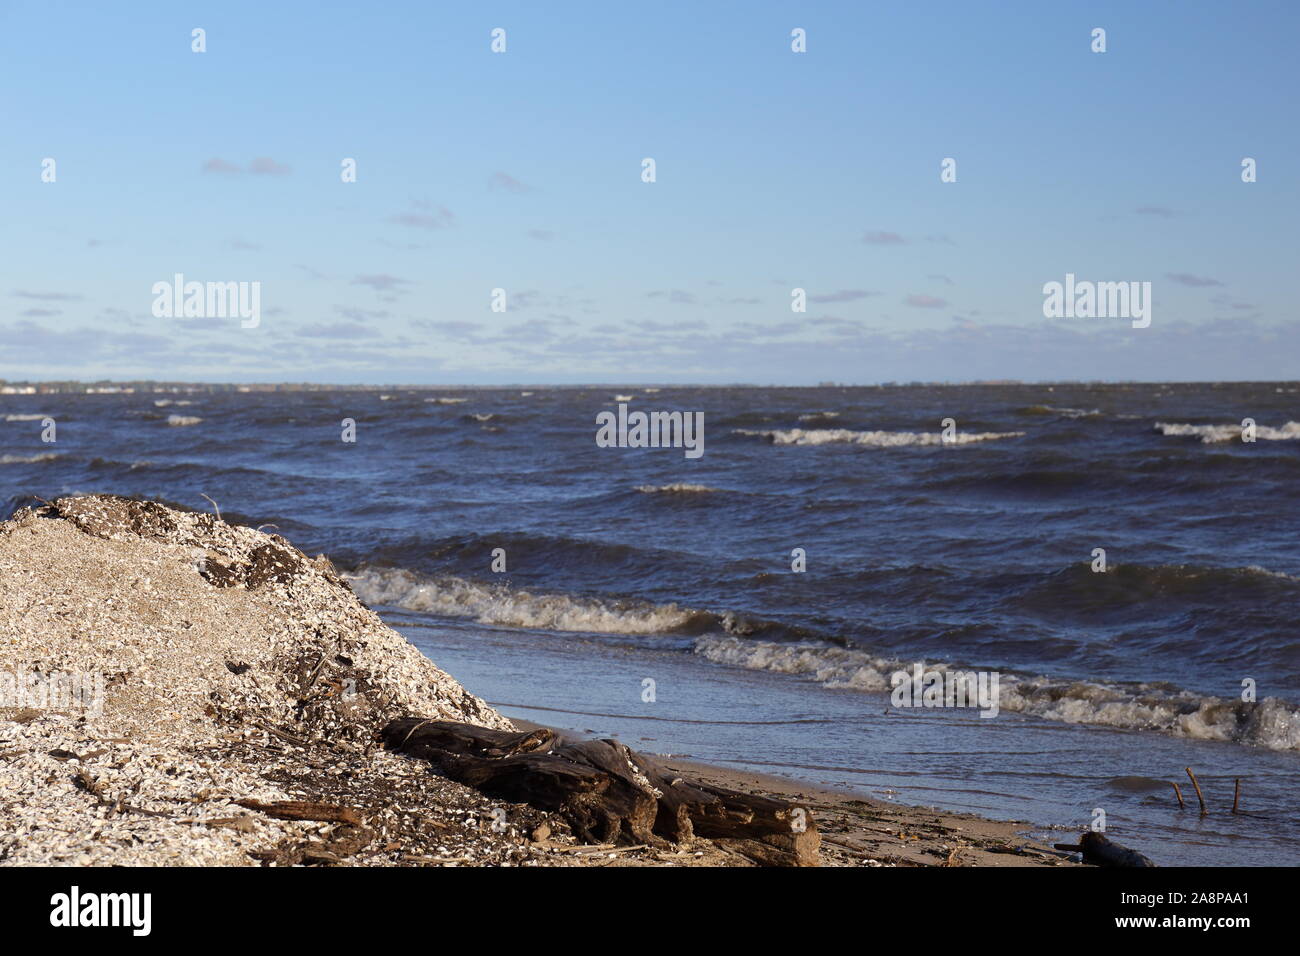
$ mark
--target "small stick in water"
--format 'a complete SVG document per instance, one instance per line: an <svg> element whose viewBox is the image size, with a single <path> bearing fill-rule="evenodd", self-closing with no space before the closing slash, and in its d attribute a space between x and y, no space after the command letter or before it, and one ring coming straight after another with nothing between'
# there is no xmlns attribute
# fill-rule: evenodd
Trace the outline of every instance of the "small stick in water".
<svg viewBox="0 0 1300 956"><path fill-rule="evenodd" d="M1235 778L1234 795L1234 801L1232 809L1232 813L1234 814L1238 813L1238 809L1240 794L1240 778Z"/></svg>
<svg viewBox="0 0 1300 956"><path fill-rule="evenodd" d="M1208 811L1206 809L1200 787L1192 770L1188 766L1185 770L1191 780L1198 798L1201 814L1202 816L1207 815Z"/></svg>
<svg viewBox="0 0 1300 956"><path fill-rule="evenodd" d="M1180 806L1180 810L1185 808L1184 800L1177 782L1171 782Z"/></svg>

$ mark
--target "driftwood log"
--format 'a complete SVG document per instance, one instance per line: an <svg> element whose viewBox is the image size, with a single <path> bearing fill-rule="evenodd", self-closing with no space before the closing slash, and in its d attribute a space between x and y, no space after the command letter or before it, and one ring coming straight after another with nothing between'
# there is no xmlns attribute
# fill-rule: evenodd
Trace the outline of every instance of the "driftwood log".
<svg viewBox="0 0 1300 956"><path fill-rule="evenodd" d="M1156 867L1155 863L1140 853L1112 841L1100 833L1090 830L1083 833L1078 845L1064 844L1055 844L1057 849L1081 852L1083 863L1105 867Z"/></svg>
<svg viewBox="0 0 1300 956"><path fill-rule="evenodd" d="M659 847L689 843L695 836L706 838L761 865L817 866L820 837L807 806L723 789L683 777L613 739L569 741L544 728L530 733L498 731L469 724L407 717L392 721L379 733L385 748L429 761L436 770L489 796L562 814L580 840L613 844L642 844Z"/></svg>

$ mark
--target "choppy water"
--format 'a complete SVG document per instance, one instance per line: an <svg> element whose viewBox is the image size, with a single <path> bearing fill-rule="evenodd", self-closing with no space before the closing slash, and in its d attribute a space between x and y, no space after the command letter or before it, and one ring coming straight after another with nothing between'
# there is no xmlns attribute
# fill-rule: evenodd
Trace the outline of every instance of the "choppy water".
<svg viewBox="0 0 1300 956"><path fill-rule="evenodd" d="M353 587L471 687L533 719L654 740L645 748L750 763L899 798L1051 823L1086 825L1095 807L1105 808L1112 831L1165 862L1299 862L1300 622L1300 385L1276 384L755 389L527 389L190 395L0 396L0 477L12 508L26 496L95 491L147 496L199 509L210 494L228 518L276 528L305 550L327 552L353 573ZM915 663L999 672L1001 715L982 720L971 710L889 708L890 674ZM705 451L597 448L595 414L615 409L618 394L634 409L703 411ZM1189 766L1230 806L1232 778L1242 777L1248 816L1177 814L1168 783ZM58 442L40 442L44 417L57 419ZM341 419L356 420L357 443L340 442ZM1257 421L1257 442L1242 443L1240 422ZM791 572L792 549L805 549L807 572ZM491 572L494 548L505 549L507 573ZM943 418L955 419L957 442L942 442ZM656 679L656 702L641 700L643 678ZM1240 700L1244 679L1257 683L1257 703ZM1094 548L1106 549L1107 572L1093 572Z"/></svg>

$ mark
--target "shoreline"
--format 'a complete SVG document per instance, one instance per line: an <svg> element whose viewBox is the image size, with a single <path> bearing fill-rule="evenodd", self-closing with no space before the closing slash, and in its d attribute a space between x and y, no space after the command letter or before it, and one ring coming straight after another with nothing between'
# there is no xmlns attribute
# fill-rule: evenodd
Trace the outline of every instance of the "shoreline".
<svg viewBox="0 0 1300 956"><path fill-rule="evenodd" d="M656 757L662 765L715 786L768 797L797 799L812 809L820 831L822 866L992 867L1083 866L1072 856L1028 835L1029 831L1045 829L1022 821L999 821L975 814L899 804L868 798L856 793L776 775L726 767L686 758ZM549 729L564 737L583 738L582 732L540 724L520 718L509 718L521 730ZM1061 827L1063 842L1077 839L1078 829Z"/></svg>
<svg viewBox="0 0 1300 956"><path fill-rule="evenodd" d="M380 730L406 718L507 731L528 721L512 721L469 692L356 597L326 557L309 558L279 536L229 524L212 515L111 496L77 496L0 521L0 664L7 673L39 674L46 694L60 687L52 677L94 675L95 702L0 700L0 865L751 866L742 838L689 836L674 843L657 837L632 846L625 830L610 845L579 840L567 814L492 797L430 769L426 762L377 745ZM676 775L751 798L738 806L807 806L813 813L812 860L830 866L980 866L1073 865L1010 823L924 808L898 806L785 779L686 760L646 757ZM665 778L669 803L691 789ZM754 826L770 827L771 817L754 817Z"/></svg>

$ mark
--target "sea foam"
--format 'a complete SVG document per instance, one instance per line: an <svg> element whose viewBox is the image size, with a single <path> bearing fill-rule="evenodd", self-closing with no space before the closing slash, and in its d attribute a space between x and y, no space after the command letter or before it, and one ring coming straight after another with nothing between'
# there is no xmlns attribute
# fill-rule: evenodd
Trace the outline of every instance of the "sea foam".
<svg viewBox="0 0 1300 956"><path fill-rule="evenodd" d="M1158 732L1189 738L1232 742L1279 750L1300 750L1300 708L1273 697L1256 703L1202 695L1152 684L1121 684L1001 674L999 709L1055 721ZM889 693L892 673L911 668L914 662L873 655L863 650L813 642L749 641L729 635L709 635L696 639L694 652L716 663L797 676L835 688L871 693ZM973 669L942 663L927 663L926 668L937 671Z"/></svg>
<svg viewBox="0 0 1300 956"><path fill-rule="evenodd" d="M1236 424L1214 425L1203 425L1157 422L1153 428L1166 436L1189 437L1199 437L1202 443L1208 444L1232 441L1241 441L1243 428ZM1255 427L1256 439L1277 441L1300 439L1300 422L1289 421L1279 427L1274 427L1259 425Z"/></svg>
<svg viewBox="0 0 1300 956"><path fill-rule="evenodd" d="M54 453L42 453L44 454L26 455L14 455L8 454L0 455L0 464L23 464L36 463L54 460L62 456Z"/></svg>
<svg viewBox="0 0 1300 956"><path fill-rule="evenodd" d="M392 606L423 613L472 619L484 624L563 631L617 634L647 634L671 631L690 622L697 612L675 606L583 598L559 594L540 594L498 586L488 586L450 576L430 577L395 568L364 568L346 577L355 592L368 604Z"/></svg>
<svg viewBox="0 0 1300 956"><path fill-rule="evenodd" d="M1023 436L1025 432L957 432L947 441L942 433L874 431L856 431L845 429L807 429L795 428L786 430L762 430L736 429L737 434L761 437L776 445L801 445L854 444L873 447L927 446L946 444L961 445Z"/></svg>
<svg viewBox="0 0 1300 956"><path fill-rule="evenodd" d="M658 486L652 485L641 485L636 487L636 491L647 494L677 494L710 493L716 492L717 489L701 484L677 482Z"/></svg>

